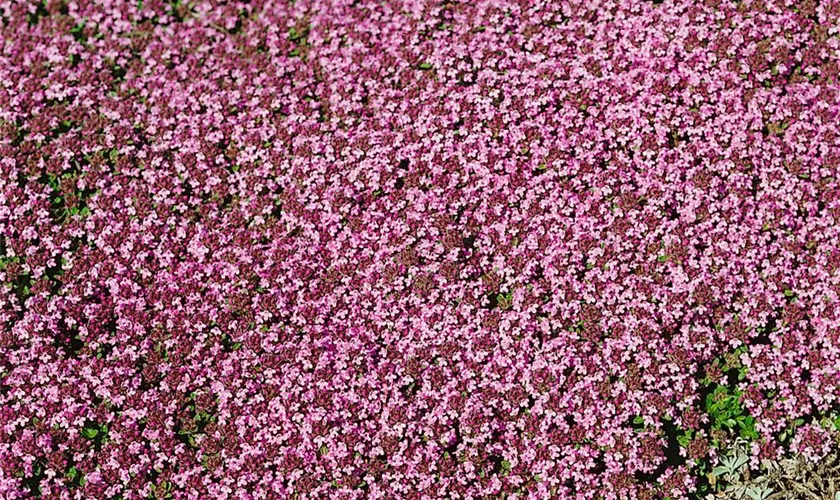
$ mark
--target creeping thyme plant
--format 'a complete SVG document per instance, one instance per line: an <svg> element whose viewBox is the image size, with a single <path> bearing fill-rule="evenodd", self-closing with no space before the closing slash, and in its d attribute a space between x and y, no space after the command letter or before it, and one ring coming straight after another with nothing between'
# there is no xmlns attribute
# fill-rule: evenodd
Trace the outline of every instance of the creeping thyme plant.
<svg viewBox="0 0 840 500"><path fill-rule="evenodd" d="M810 498L835 494L840 372L840 0L0 0L0 499L70 499L611 499Z"/></svg>

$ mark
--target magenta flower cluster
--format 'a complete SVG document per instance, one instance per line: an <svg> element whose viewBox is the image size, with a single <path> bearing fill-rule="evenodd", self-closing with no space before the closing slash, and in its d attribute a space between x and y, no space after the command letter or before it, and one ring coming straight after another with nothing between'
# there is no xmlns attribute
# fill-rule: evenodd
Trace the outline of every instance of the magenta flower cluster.
<svg viewBox="0 0 840 500"><path fill-rule="evenodd" d="M836 429L819 424L840 407L840 2L836 0L242 0L3 0L0 8L0 497L73 499L478 498L684 498L707 487L710 467L736 437L752 442L753 462L790 453L823 456Z"/></svg>

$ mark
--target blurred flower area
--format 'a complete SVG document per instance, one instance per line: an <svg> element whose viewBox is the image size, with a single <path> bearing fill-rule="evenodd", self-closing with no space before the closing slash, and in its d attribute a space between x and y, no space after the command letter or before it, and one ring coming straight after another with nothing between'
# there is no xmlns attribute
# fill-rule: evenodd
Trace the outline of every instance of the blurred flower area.
<svg viewBox="0 0 840 500"><path fill-rule="evenodd" d="M840 0L470 0L257 0L234 2L174 0L0 0L0 499L485 499L686 499L718 495L747 478L774 471L777 485L801 462L815 464L836 450L840 420Z"/></svg>

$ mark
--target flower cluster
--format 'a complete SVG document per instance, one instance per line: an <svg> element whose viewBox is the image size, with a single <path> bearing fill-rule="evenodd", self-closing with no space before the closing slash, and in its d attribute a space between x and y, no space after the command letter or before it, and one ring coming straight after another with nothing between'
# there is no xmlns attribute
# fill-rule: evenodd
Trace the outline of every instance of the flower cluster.
<svg viewBox="0 0 840 500"><path fill-rule="evenodd" d="M794 452L819 460L837 432L840 386L840 0L100 0L1 0L0 5L0 476L0 498L190 499L357 498L684 498L696 491L712 491L711 466L736 438L750 442L753 463Z"/></svg>

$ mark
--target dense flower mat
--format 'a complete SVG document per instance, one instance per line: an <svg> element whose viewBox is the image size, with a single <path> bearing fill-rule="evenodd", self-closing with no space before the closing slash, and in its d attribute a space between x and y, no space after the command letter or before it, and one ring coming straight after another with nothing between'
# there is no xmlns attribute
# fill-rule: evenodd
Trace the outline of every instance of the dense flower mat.
<svg viewBox="0 0 840 500"><path fill-rule="evenodd" d="M718 489L712 467L737 437L750 442L754 470L763 458L828 454L840 402L840 244L839 123L840 1L441 1L299 0L226 3L146 0L0 1L3 39L0 59L0 498L677 498Z"/></svg>

